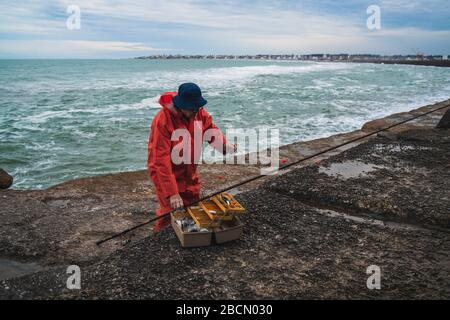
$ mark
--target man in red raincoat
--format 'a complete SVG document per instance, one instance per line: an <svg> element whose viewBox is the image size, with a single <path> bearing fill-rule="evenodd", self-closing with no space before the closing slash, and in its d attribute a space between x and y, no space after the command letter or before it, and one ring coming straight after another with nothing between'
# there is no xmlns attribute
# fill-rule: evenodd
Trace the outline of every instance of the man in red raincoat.
<svg viewBox="0 0 450 320"><path fill-rule="evenodd" d="M147 164L150 177L154 184L160 207L155 214L159 216L199 200L200 196L200 184L196 159L201 148L193 146L198 142L194 137L200 134L200 145L207 136L211 138L207 140L217 149L225 153L236 152L236 146L228 144L224 136L213 122L210 114L203 108L207 102L202 96L200 88L196 84L186 83L180 86L178 92L165 92L160 98L159 102L163 109L158 112L152 123L148 146L148 160ZM170 215L158 220L153 228L153 232L158 232L170 224ZM174 153L190 160L182 163L173 159L174 149L179 150L181 145L189 147L181 150L181 155L178 151ZM187 134L181 139L177 138L180 131ZM215 134L205 134L209 130ZM188 155L182 153L188 151Z"/></svg>

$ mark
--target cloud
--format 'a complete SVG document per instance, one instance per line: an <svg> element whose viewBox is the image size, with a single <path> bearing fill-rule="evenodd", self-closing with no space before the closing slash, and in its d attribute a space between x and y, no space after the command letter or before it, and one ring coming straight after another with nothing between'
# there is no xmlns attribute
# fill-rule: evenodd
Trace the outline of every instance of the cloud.
<svg viewBox="0 0 450 320"><path fill-rule="evenodd" d="M25 3L2 1L0 3L0 33L39 34L49 34L61 28L62 24L50 16L48 13L54 11L54 7L34 1L29 1Z"/></svg>
<svg viewBox="0 0 450 320"><path fill-rule="evenodd" d="M0 57L5 56L13 52L25 57L47 57L49 49L58 52L59 57L64 58L91 57L96 57L113 56L120 53L135 54L159 51L168 49L156 48L148 46L143 43L112 41L95 41L73 40L0 40Z"/></svg>
<svg viewBox="0 0 450 320"><path fill-rule="evenodd" d="M142 43L127 42L111 41L93 41L71 40L66 40L68 41L63 41L63 45L66 46L77 47L82 49L93 50L118 51L133 51L131 52L140 51L157 51L166 50L168 49L155 48L147 46Z"/></svg>
<svg viewBox="0 0 450 320"><path fill-rule="evenodd" d="M73 54L78 53L85 56L91 53L97 56L113 57L132 56L138 53L151 53L156 50L171 53L281 53L340 52L409 53L409 46L422 47L422 51L432 51L445 54L450 51L450 44L442 39L450 27L441 16L450 11L447 1L395 0L382 0L378 2L382 9L383 29L376 32L369 32L366 28L366 7L373 2L368 0L322 1L255 0L251 2L235 0L174 0L170 1L148 0L55 0L44 3L36 0L29 0L24 2L8 1L0 2L0 39L28 41L19 43L9 43L9 47L0 51L13 56L15 47L21 54L28 43L31 47L34 41L47 41L48 47L38 49L38 55L51 57L66 56L70 54L65 46L74 48ZM81 10L82 29L75 31L66 30L67 6L77 4ZM434 10L434 14L422 16L423 10ZM407 20L401 16L404 11L410 12ZM439 22L433 22L433 17L439 17ZM29 47L28 56L35 50Z"/></svg>
<svg viewBox="0 0 450 320"><path fill-rule="evenodd" d="M448 10L450 6L449 5L448 1L442 0L381 0L379 4L383 9L383 10L407 12L408 11L425 11L444 10Z"/></svg>

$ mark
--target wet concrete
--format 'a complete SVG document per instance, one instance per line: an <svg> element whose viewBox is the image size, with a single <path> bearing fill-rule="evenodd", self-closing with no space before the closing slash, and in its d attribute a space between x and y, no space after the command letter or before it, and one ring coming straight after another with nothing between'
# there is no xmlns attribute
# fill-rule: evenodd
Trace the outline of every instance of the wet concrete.
<svg viewBox="0 0 450 320"><path fill-rule="evenodd" d="M440 228L450 228L450 172L449 168L450 150L450 136L449 131L435 130L413 130L399 134L396 142L380 136L323 162L319 165L308 167L301 171L294 171L281 176L277 182L270 183L270 189L276 192L293 196L297 199L316 206L343 211L352 212L356 215L371 215L379 219ZM359 174L367 169L372 170L367 174ZM391 152L396 146L401 151ZM356 162L357 166L348 166ZM331 167L335 170L330 173Z"/></svg>
<svg viewBox="0 0 450 320"><path fill-rule="evenodd" d="M0 258L0 280L4 280L16 277L25 276L23 275L31 274L43 270L42 266L36 263L30 262L32 263L25 263L12 260L8 259Z"/></svg>
<svg viewBox="0 0 450 320"><path fill-rule="evenodd" d="M314 208L292 198L269 191L264 187L238 196L248 209L248 214L243 218L246 224L242 239L229 244L204 248L182 249L173 231L169 229L156 236L146 238L116 252L103 261L82 268L82 291L70 291L65 288L65 270L60 268L0 283L0 297L9 299L13 298L88 299L98 298L145 299L301 299L357 298L364 299L446 298L450 297L448 278L450 270L449 258L450 246L449 235L425 229L410 230L328 216ZM369 290L366 285L367 277L366 270L371 265L379 265L382 271L382 290ZM9 290L2 290L2 286L7 286Z"/></svg>
<svg viewBox="0 0 450 320"><path fill-rule="evenodd" d="M337 177L344 179L359 178L364 177L371 173L383 168L374 164L370 164L357 161L346 161L341 163L332 163L328 166L321 166L319 169L319 173L324 173L330 176Z"/></svg>
<svg viewBox="0 0 450 320"><path fill-rule="evenodd" d="M364 299L448 299L450 295L450 228L444 223L438 223L439 229L428 227L435 221L445 222L449 213L449 170L443 170L450 157L450 131L416 130L399 135L399 141L415 144L427 143L435 152L425 151L421 148L408 148L392 157L388 156L389 148L374 148L393 141L376 138L323 162L320 166L329 167L337 163L357 161L375 163L384 167L368 175L342 179L319 172L318 164L296 169L267 181L255 189L236 195L249 212L242 218L246 224L242 239L232 243L204 248L183 249L171 228L117 250L106 259L82 266L83 282L82 291L70 291L65 288L65 269L57 267L50 270L6 281L0 282L0 298L101 299L117 298L126 299L306 299L353 298ZM381 290L367 289L367 268L372 265L378 265L382 271ZM427 167L429 174L424 177L420 171L402 170L402 162L407 159L412 167ZM393 189L396 197L390 206L384 204ZM403 222L395 221L399 212L406 214L407 219ZM396 188L408 182L414 182L407 188ZM383 204L383 215L379 214L379 202ZM421 219L410 219L414 215Z"/></svg>
<svg viewBox="0 0 450 320"><path fill-rule="evenodd" d="M42 191L1 191L3 209L0 213L0 250L2 255L36 261L48 270L6 281L0 282L0 298L274 298L449 298L449 252L448 217L449 207L448 162L449 156L448 131L428 130L439 122L440 116L430 115L421 121L393 130L390 138L381 136L372 140L353 144L307 163L278 176L269 177L245 186L237 195L249 211L245 219L246 225L242 240L223 246L186 250L181 248L171 229L156 236L150 235L150 228L143 228L126 237L111 242L97 249L94 241L148 219L150 211L157 205L153 190L145 171L76 180ZM259 167L243 166L208 165L200 167L205 194L259 173ZM301 142L282 148L281 155L290 161L363 135L364 130L310 142ZM75 292L65 290L65 267L57 267L76 263L83 267L83 291ZM370 264L380 264L384 273L383 291L369 291L365 285L367 277L365 270ZM351 172L344 178L318 171L328 168L342 168L341 163L357 163L358 170ZM392 117L364 126L366 131L393 122ZM361 170L361 163L371 167ZM434 106L421 107L424 112Z"/></svg>

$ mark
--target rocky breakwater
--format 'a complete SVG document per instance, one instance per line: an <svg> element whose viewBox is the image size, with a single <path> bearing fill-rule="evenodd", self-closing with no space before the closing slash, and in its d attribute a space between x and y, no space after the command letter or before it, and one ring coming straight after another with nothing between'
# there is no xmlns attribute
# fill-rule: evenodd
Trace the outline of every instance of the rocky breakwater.
<svg viewBox="0 0 450 320"><path fill-rule="evenodd" d="M4 170L0 168L0 189L7 189L11 187L13 183L13 177L10 175Z"/></svg>

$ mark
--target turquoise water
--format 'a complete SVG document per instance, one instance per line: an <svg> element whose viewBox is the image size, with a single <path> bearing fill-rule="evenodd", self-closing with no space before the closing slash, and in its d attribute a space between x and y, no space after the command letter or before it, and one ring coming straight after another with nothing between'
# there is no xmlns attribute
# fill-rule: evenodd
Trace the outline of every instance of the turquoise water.
<svg viewBox="0 0 450 320"><path fill-rule="evenodd" d="M14 189L45 188L69 179L146 168L147 142L150 124L159 107L156 101L160 92L175 90L180 83L188 81L198 82L209 102L207 109L215 118L216 123L223 128L279 128L282 144L328 136L360 128L364 122L396 112L404 111L450 97L450 68L339 63L248 61L171 60L167 61L138 60L31 60L22 61L2 60L0 66L0 166L15 176Z"/></svg>

